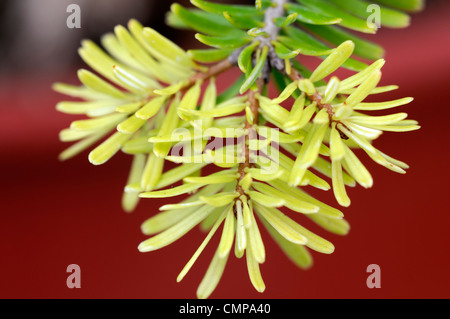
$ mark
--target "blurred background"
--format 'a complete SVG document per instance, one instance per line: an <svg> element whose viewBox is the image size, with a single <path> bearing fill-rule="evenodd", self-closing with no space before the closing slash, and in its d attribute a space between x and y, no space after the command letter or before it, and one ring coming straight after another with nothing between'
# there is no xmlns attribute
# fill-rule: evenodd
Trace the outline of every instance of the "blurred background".
<svg viewBox="0 0 450 319"><path fill-rule="evenodd" d="M128 174L130 158L120 154L103 166L95 167L88 162L86 152L67 162L59 162L56 157L67 145L58 141L58 132L69 125L73 117L54 111L55 103L66 98L50 90L55 81L77 84L76 69L84 66L76 51L82 38L89 38L98 41L100 36L133 17L156 29L185 48L197 46L191 32L172 29L164 25L164 17L173 1L119 0L1 0L0 5L0 194L0 298L195 298L195 291L211 259L217 239L208 247L183 282L176 284L176 277L205 236L197 229L167 248L152 253L140 254L136 247L145 237L139 229L141 223L156 212L163 200L142 200L134 214L125 214L120 207L121 192ZM352 228L350 234L344 237L328 234L308 223L303 224L333 242L337 248L334 254L326 256L313 252L314 266L308 271L297 269L284 255L263 230L268 257L261 269L267 288L264 294L257 293L250 284L244 259L230 258L222 280L211 298L449 298L450 268L449 226L450 222L448 148L446 144L450 139L447 118L450 114L448 103L450 80L450 2L443 0L428 0L426 10L412 16L412 24L408 29L392 30L383 28L371 39L385 47L387 63L383 69L383 84L398 84L400 89L381 97L389 100L413 95L415 102L401 109L423 125L420 131L401 134L387 133L375 144L385 152L407 162L411 167L403 177L374 164L366 157L364 161L373 174L375 182L372 190L350 189L352 205L343 211ZM367 267L370 263L381 266L381 289L370 289L366 287ZM67 6L73 3L81 7L81 29L66 28ZM78 264L81 268L81 289L69 289L66 285L68 264ZM331 193L317 193L319 198L337 207ZM236 74L231 72L222 79L228 84ZM186 6L189 1L178 1ZM238 3L255 3L250 0Z"/></svg>

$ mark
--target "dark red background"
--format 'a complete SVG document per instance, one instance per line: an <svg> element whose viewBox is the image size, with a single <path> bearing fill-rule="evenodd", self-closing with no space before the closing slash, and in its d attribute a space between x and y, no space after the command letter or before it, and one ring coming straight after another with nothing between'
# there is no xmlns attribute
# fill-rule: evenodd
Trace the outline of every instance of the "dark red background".
<svg viewBox="0 0 450 319"><path fill-rule="evenodd" d="M69 124L72 117L55 112L54 106L62 97L50 90L51 82L63 80L76 83L74 70L69 77L59 74L11 74L0 79L0 145L1 149L0 294L0 298L195 298L195 291L210 261L217 239L209 246L182 283L176 283L176 276L205 236L197 228L171 246L155 252L143 254L138 252L137 245L146 238L140 231L140 224L155 212L162 201L143 200L135 213L128 215L120 209L121 190L126 180L130 158L121 154L103 166L95 167L87 161L87 152L69 162L59 162L56 155L66 146L58 141L58 131ZM257 293L250 284L246 270L245 259L230 258L222 280L212 297L219 298L450 298L449 195L448 142L450 138L448 126L450 81L449 4L442 2L414 16L412 26L405 30L382 29L374 39L385 47L387 63L383 70L383 84L398 84L400 89L382 98L416 97L413 103L397 110L409 112L410 118L419 120L422 130L410 133L387 133L375 144L383 151L410 164L408 173L402 176L375 165L365 156L364 161L370 168L375 180L374 187L369 190L357 188L351 190L352 206L342 210L352 226L350 234L344 237L329 234L308 223L306 225L334 243L336 252L328 256L313 252L315 266L305 272L289 262L263 230L268 258L261 268L267 289L264 294ZM81 267L81 289L66 288L66 267L73 262ZM368 264L378 264L381 268L381 289L368 289L366 285ZM322 199L336 206L331 192L319 194Z"/></svg>

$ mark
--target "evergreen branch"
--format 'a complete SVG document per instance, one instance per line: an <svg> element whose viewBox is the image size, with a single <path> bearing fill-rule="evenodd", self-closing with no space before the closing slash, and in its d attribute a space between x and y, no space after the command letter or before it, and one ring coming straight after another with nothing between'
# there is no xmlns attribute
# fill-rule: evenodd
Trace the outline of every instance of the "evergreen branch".
<svg viewBox="0 0 450 319"><path fill-rule="evenodd" d="M264 85L268 82L271 72L270 67L272 59L276 56L271 41L275 39L278 35L280 30L274 22L276 18L282 17L285 14L284 5L289 0L275 0L274 5L266 10L264 18L265 26L261 31L269 36L264 36L262 35L255 38L254 42L258 42L260 47L265 46L269 48L269 56L265 63L260 76L256 81L257 90L250 90L248 94L248 98L250 105L250 111L252 116L253 122L251 123L246 119L244 128L249 129L258 124L259 112L259 102L256 98L256 96L262 94ZM244 178L246 174L245 169L250 168L250 151L248 146L249 140L249 134L247 133L245 137L244 150L245 161L239 165L238 171L240 176L236 189L241 195L244 195L244 191L239 182Z"/></svg>
<svg viewBox="0 0 450 319"><path fill-rule="evenodd" d="M252 129L254 125L258 125L259 113L259 102L256 96L262 94L265 83L261 76L256 82L257 86L257 90L251 90L247 93L248 97L249 105L249 109L251 113L252 123L249 122L248 118L246 118L244 126L246 130ZM236 187L236 191L240 194L245 196L245 192L240 183L246 176L246 170L252 166L250 162L250 155L249 142L250 138L249 136L249 132L247 131L243 145L244 161L243 163L239 164L238 171L239 175L239 179Z"/></svg>
<svg viewBox="0 0 450 319"><path fill-rule="evenodd" d="M55 84L56 91L85 101L62 101L56 106L59 111L71 114L85 114L87 119L73 121L69 127L60 132L60 139L67 142L79 141L60 154L60 159L67 159L101 141L89 154L89 160L96 165L105 163L119 151L134 156L122 200L124 210L132 212L141 198L167 198L182 195L189 195L184 201L160 207L161 212L142 223L143 234L152 235L137 247L142 252L153 251L173 243L197 225L210 232L176 279L182 281L220 225L224 223L217 251L197 291L198 298L207 298L219 283L235 238L235 256L240 259L245 253L250 281L259 293L265 289L259 266L266 258L264 243L255 214L288 256L301 268L310 268L313 259L306 248L330 255L334 250L333 244L304 228L277 208L281 207L302 214L329 232L345 236L350 230L342 212L306 194L301 188L308 185L322 190L332 190L338 204L346 208L351 203L345 189L358 184L365 188L373 186L373 178L352 149L360 148L375 162L397 173L405 173L408 165L378 150L372 142L384 132L406 132L420 129L419 124L402 113L373 116L364 112L390 109L410 103L412 98L372 103L363 101L370 95L395 90L396 86L377 87L385 60L379 59L370 65L351 59L352 55L376 59L382 52L379 47L338 28L334 24L363 32L376 31L364 22L364 0L297 0L298 5L285 0L258 0L255 7L217 4L202 0L190 0L199 10L173 5L169 21L180 27L188 27L201 32L196 38L214 49L185 51L153 29L144 27L132 19L127 28L118 26L101 40L106 52L91 41L83 41L79 52L84 61L99 75L83 69L77 73L82 86ZM244 74L218 96L215 77L237 65ZM382 7L388 18L383 24L398 27L410 21L405 13ZM318 56L325 60L311 72L294 59L302 55ZM394 0L388 4L405 11L421 8L422 0ZM280 95L274 98L263 95L272 74L280 89ZM330 74L342 67L358 71L343 81ZM332 48L304 31L304 28L338 46ZM217 146L214 142L237 139L237 144ZM218 170L206 176L203 168L214 164ZM167 161L180 164L173 169L163 170ZM315 171L330 179L332 186Z"/></svg>

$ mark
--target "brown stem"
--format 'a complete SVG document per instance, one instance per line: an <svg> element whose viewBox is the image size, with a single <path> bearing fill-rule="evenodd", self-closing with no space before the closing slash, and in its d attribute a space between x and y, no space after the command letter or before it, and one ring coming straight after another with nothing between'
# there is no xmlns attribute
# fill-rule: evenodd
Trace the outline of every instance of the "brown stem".
<svg viewBox="0 0 450 319"><path fill-rule="evenodd" d="M252 113L253 120L253 124L249 123L246 118L245 125L245 129L251 130L253 125L255 125L258 123L259 111L259 102L255 95L261 94L265 85L263 77L259 77L256 82L257 86L257 90L250 90L248 94L248 100L250 104L250 109ZM240 181L246 176L245 169L251 167L250 158L250 152L248 144L249 144L249 133L247 133L243 144L244 162L239 164L238 171L240 175L236 190L239 194L244 195L244 190L239 184Z"/></svg>
<svg viewBox="0 0 450 319"><path fill-rule="evenodd" d="M260 78L258 78L256 82L257 86L257 90L256 91L252 90L250 90L248 94L248 98L250 105L250 109L253 115L253 124L258 124L259 106L259 102L256 98L257 94L262 94L262 92L264 88L264 80L261 76ZM252 125L246 120L245 127L249 129Z"/></svg>
<svg viewBox="0 0 450 319"><path fill-rule="evenodd" d="M231 61L227 59L226 59L219 62L209 67L207 71L205 72L199 72L195 74L190 78L188 84L184 87L184 91L185 90L189 88L195 84L198 80L202 80L203 81L215 76L216 76L226 71L235 65Z"/></svg>
<svg viewBox="0 0 450 319"><path fill-rule="evenodd" d="M307 93L307 97L313 102L316 102L317 106L321 109L326 109L331 121L334 114L334 112L331 105L327 103L322 103L322 96L317 92L316 92L312 95L308 95ZM297 81L303 79L303 78L297 70L293 69L292 69L290 73L291 74L287 74L292 81Z"/></svg>
<svg viewBox="0 0 450 319"><path fill-rule="evenodd" d="M316 102L317 106L320 109L326 109L330 119L330 122L335 122L336 124L340 124L344 126L350 131L352 130L345 125L345 124L338 120L332 119L335 114L330 103L322 103L322 96L317 92L316 92L312 95L308 95L307 93L307 97L313 102ZM290 73L291 74L287 74L292 81L295 81L303 79L303 78L297 70L293 69L292 69ZM342 132L338 129L342 139L348 139L348 137Z"/></svg>

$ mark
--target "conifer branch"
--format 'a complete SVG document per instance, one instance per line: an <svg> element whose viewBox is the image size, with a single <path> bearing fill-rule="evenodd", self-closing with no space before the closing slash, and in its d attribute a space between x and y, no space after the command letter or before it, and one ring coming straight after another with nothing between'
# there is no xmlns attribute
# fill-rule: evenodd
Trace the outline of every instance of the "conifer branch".
<svg viewBox="0 0 450 319"><path fill-rule="evenodd" d="M274 22L274 19L283 16L285 12L284 8L284 4L288 2L288 0L274 0L274 5L266 10L264 20L265 25L263 29L264 33L268 36L257 36L254 41L260 42L260 47L266 46L269 47L268 59L266 61L260 76L256 81L257 90L250 90L248 94L248 100L250 104L250 110L252 114L253 123L249 123L247 118L245 122L245 128L249 129L257 124L259 116L259 102L256 98L256 95L262 94L264 86L270 79L271 69L271 59L276 57L275 51L271 42L273 40L275 40L279 33L280 29ZM239 165L238 171L240 176L239 181L236 187L236 191L243 195L245 194L239 182L246 176L245 169L250 167L250 151L248 146L249 140L249 134L247 133L245 137L244 146L244 155L245 161Z"/></svg>
<svg viewBox="0 0 450 319"><path fill-rule="evenodd" d="M122 199L122 206L127 213L133 211L141 198L168 198L181 195L189 195L183 202L163 204L160 212L142 223L141 231L149 237L137 246L141 252L153 251L169 245L198 225L211 231L177 277L178 283L187 274L214 234L223 222L222 235L216 253L197 291L198 298L208 298L219 282L232 247L237 258L245 256L251 283L259 293L266 290L259 267L267 258L259 226L263 225L291 260L302 269L312 266L312 257L306 248L327 254L334 252L333 244L303 227L289 216L289 212L300 213L329 232L346 236L350 228L341 211L308 195L301 187L308 186L323 190L331 189L338 204L346 208L351 204L345 188L360 185L365 188L373 187L373 178L353 149L360 148L375 162L402 175L409 165L378 150L372 142L386 132L409 132L420 128L417 121L408 119L405 112L374 116L369 112L390 109L410 103L412 98L381 102L364 102L368 96L398 89L395 85L378 87L384 62L383 48L344 30L374 33L377 27L367 25L364 0L332 1L316 0L297 0L298 4L287 0L257 1L255 6L219 4L205 0L190 0L197 10L173 4L167 21L173 26L197 30L196 39L212 48L185 51L152 28L145 27L131 19L127 27L118 26L101 40L104 50L90 40L83 41L79 52L81 57L95 72L80 70L77 75L83 85L55 84L54 90L83 101L62 101L55 107L61 112L86 115L86 119L76 120L60 132L60 140L67 142L78 141L59 155L63 161L100 142L89 152L89 161L95 165L104 164L120 151L132 155L133 160ZM409 25L408 11L419 10L423 3L419 0L378 1L387 12L381 24L392 27L403 27ZM218 95L215 77L235 66L244 74L223 92ZM301 66L301 55L326 57L314 71ZM274 80L280 88L279 96L272 98L263 95L270 80ZM357 73L343 80L331 75L342 66ZM216 165L216 172L209 174L203 168L210 164ZM352 58L353 56L373 61L370 65ZM179 164L168 171L166 161Z"/></svg>
<svg viewBox="0 0 450 319"><path fill-rule="evenodd" d="M256 83L257 87L257 90L250 90L247 94L249 103L249 107L252 114L253 122L254 123L250 123L246 118L245 125L245 129L250 130L253 126L258 124L259 112L259 100L255 97L259 94L262 94L265 84L263 79L259 78ZM238 166L239 179L236 187L236 191L242 195L246 196L245 195L244 191L239 182L244 178L246 174L245 169L251 167L250 159L249 140L250 140L248 130L243 144L244 163L240 163L239 168Z"/></svg>

